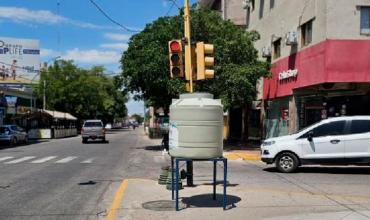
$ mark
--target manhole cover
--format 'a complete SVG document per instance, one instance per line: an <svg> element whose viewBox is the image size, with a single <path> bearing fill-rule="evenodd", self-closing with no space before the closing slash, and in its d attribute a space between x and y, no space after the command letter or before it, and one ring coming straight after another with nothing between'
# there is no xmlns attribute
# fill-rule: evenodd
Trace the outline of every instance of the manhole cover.
<svg viewBox="0 0 370 220"><path fill-rule="evenodd" d="M142 204L142 207L145 209L156 211L175 211L175 201L169 200L160 200L156 201L152 201L148 202ZM180 201L179 203L180 209L184 208L184 203L183 205Z"/></svg>

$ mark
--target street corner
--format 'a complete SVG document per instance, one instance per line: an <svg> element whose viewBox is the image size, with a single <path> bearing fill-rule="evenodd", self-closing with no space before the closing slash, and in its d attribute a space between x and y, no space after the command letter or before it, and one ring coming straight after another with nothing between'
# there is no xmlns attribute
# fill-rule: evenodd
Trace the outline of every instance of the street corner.
<svg viewBox="0 0 370 220"><path fill-rule="evenodd" d="M121 186L127 183L123 194L120 186L118 189L110 210L108 211L107 220L118 219L149 219L176 219L188 219L192 216L199 218L199 210L202 210L200 215L207 219L211 219L210 216L214 219L220 219L219 214L223 216L221 219L226 218L228 211L223 211L222 204L222 197L221 187L219 187L216 196L216 200L212 200L212 185L206 184L200 184L195 187L186 187L178 192L180 193L179 205L180 211L176 211L176 206L175 201L171 199L171 190L166 189L166 185L160 185L157 181L148 179L130 179L123 181ZM227 202L229 209L234 209L242 201L241 197L235 195L236 191L228 190Z"/></svg>
<svg viewBox="0 0 370 220"><path fill-rule="evenodd" d="M224 158L225 156L228 160L235 161L261 161L261 158L260 151L245 151L239 150L241 151L236 151L224 152Z"/></svg>

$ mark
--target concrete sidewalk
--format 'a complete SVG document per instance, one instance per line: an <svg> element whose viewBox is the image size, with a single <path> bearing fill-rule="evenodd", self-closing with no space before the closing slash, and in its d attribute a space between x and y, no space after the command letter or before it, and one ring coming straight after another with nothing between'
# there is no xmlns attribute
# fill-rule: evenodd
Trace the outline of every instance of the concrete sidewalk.
<svg viewBox="0 0 370 220"><path fill-rule="evenodd" d="M360 211L354 212L339 207L337 203L329 199L323 194L312 194L298 190L268 188L261 186L248 187L241 185L233 185L228 187L228 205L230 209L225 211L222 208L222 185L218 186L217 202L212 200L212 185L208 184L201 184L195 187L190 188L186 187L180 191L181 202L179 206L183 209L175 212L175 204L171 199L171 191L166 190L164 185L158 185L156 181L143 179L130 179L121 205L115 219L136 220L159 219L163 220L168 219L200 219L205 220L212 219L369 219L365 217L370 215L369 207L363 208L355 207ZM370 203L370 198L365 196L352 197L344 196L339 196L336 198L341 200L350 199L365 203Z"/></svg>

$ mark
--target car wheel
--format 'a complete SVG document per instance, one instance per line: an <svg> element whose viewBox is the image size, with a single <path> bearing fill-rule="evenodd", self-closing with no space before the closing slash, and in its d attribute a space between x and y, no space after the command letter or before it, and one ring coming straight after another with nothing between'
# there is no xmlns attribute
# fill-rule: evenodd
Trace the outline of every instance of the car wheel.
<svg viewBox="0 0 370 220"><path fill-rule="evenodd" d="M102 139L102 142L106 143L104 142L106 142L106 138L104 136Z"/></svg>
<svg viewBox="0 0 370 220"><path fill-rule="evenodd" d="M24 140L24 144L28 144L29 141L27 135Z"/></svg>
<svg viewBox="0 0 370 220"><path fill-rule="evenodd" d="M83 138L82 141L82 143L87 143L87 138Z"/></svg>
<svg viewBox="0 0 370 220"><path fill-rule="evenodd" d="M287 152L286 153L282 153L279 155L278 156L275 161L276 166L279 171L285 173L289 173L294 172L297 168L299 164L299 160L295 154Z"/></svg>
<svg viewBox="0 0 370 220"><path fill-rule="evenodd" d="M11 147L12 146L16 146L18 142L17 143L17 138L15 137L13 137L10 142Z"/></svg>

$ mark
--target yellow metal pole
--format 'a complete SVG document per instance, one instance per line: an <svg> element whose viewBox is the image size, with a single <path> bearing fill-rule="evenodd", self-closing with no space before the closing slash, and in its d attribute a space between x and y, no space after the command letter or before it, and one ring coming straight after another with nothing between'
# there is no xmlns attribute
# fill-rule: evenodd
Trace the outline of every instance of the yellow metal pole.
<svg viewBox="0 0 370 220"><path fill-rule="evenodd" d="M189 92L192 93L193 91L193 72L191 48L191 22L190 11L189 0L185 0L184 3L185 4L184 9L184 22L185 40L186 38L185 47L185 72L186 76L189 80Z"/></svg>

